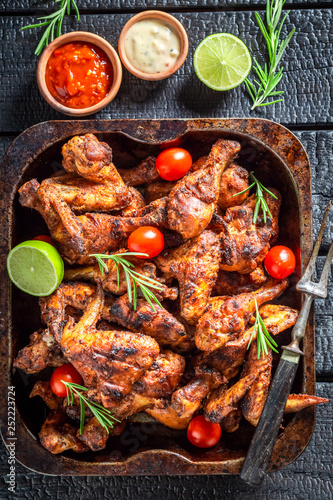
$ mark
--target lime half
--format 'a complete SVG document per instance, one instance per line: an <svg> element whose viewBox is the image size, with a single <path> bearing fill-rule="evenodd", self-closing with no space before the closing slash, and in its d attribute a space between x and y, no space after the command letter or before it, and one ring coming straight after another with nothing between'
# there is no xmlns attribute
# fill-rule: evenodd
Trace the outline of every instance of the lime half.
<svg viewBox="0 0 333 500"><path fill-rule="evenodd" d="M195 71L199 79L210 88L220 91L225 91L234 88L242 83L251 69L252 63L250 54L245 44L238 38L231 34L225 33L219 33L208 36L200 43L195 52L193 62Z"/></svg>
<svg viewBox="0 0 333 500"><path fill-rule="evenodd" d="M19 289L29 294L37 296L45 296L49 295L56 289L63 279L64 271L64 263L58 251L50 244L42 241L34 240L30 240L22 243L13 248L10 252L7 259L7 268L10 279Z"/></svg>

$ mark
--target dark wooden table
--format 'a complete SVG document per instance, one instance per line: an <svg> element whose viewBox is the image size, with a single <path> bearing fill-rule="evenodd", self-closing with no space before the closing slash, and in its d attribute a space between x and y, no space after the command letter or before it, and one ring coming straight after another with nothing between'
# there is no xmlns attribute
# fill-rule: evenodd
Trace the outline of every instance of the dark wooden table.
<svg viewBox="0 0 333 500"><path fill-rule="evenodd" d="M188 32L190 47L186 63L175 76L163 82L146 82L138 80L125 71L120 92L108 108L99 113L95 118L250 117L250 104L244 85L226 93L217 93L202 85L194 74L192 59L194 49L205 36L218 32L230 32L244 40L253 55L258 56L262 48L262 38L255 22L254 10L263 11L266 0L116 0L77 0L82 15L79 23L72 17L65 22L65 30L87 30L105 37L116 47L121 28L133 14L141 10L154 7L173 13L181 21ZM38 475L17 464L16 471L16 498L148 499L152 498L177 499L218 498L231 499L333 499L332 467L333 457L332 440L333 370L332 366L333 288L331 280L329 298L316 304L316 333L317 395L331 398L331 404L318 407L316 428L311 442L301 457L284 470L267 476L261 488L256 491L242 485L237 477L213 476L178 477L55 477ZM253 111L251 116L269 118L285 125L295 132L307 150L312 164L314 225L316 231L327 201L333 196L333 18L332 0L286 0L291 11L284 28L284 33L295 27L296 31L284 58L285 74L280 86L285 92L285 102ZM39 36L36 32L20 31L21 27L32 22L39 15L54 11L54 3L40 0L0 0L0 153L1 157L13 139L26 128L36 123L52 119L67 119L51 109L43 100L38 91L35 75L37 63L34 51ZM1 443L1 470L3 478L8 473L7 454ZM332 222L326 233L322 251L323 256L333 235ZM7 498L7 485L2 481L0 497ZM320 257L320 268L325 257Z"/></svg>

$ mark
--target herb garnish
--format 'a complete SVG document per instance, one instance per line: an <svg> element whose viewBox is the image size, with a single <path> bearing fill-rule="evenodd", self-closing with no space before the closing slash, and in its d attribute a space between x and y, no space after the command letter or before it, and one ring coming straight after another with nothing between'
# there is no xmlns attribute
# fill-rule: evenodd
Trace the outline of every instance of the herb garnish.
<svg viewBox="0 0 333 500"><path fill-rule="evenodd" d="M152 301L153 301L161 307L163 307L157 298L149 288L153 288L161 291L164 287L157 281L147 277L131 269L131 267L136 267L123 256L148 256L147 254L135 252L127 252L112 255L100 254L91 254L90 257L95 257L98 263L100 270L103 276L104 271L109 272L107 265L102 259L110 259L115 263L117 270L117 290L119 289L120 273L119 265L122 266L125 276L129 301L131 304L133 301L133 307L136 311L137 303L137 287L138 285L143 295L152 308L155 313L156 311ZM131 279L133 283L133 292L132 289Z"/></svg>
<svg viewBox="0 0 333 500"><path fill-rule="evenodd" d="M282 8L286 0L267 0L266 13L266 21L267 29L259 14L255 12L256 19L260 29L266 41L269 57L269 64L265 63L264 69L254 57L254 69L260 81L254 79L252 84L247 77L245 81L248 91L253 101L252 110L260 106L265 106L279 102L284 100L282 98L268 102L264 102L267 98L282 95L284 91L273 91L283 77L283 67L276 73L279 64L283 54L295 31L294 28L281 43L279 48L279 39L284 22L290 11L287 12L278 27L282 11Z"/></svg>
<svg viewBox="0 0 333 500"><path fill-rule="evenodd" d="M53 13L47 16L44 16L37 18L43 22L22 27L21 30L27 29L38 28L43 26L47 26L37 47L35 51L36 56L40 54L44 46L46 47L49 43L49 38L52 42L54 40L55 36L57 37L61 35L61 30L63 21L65 14L70 15L71 4L74 8L76 13L77 20L81 19L80 18L79 11L77 6L75 0L55 0L56 3L61 2L59 9ZM56 36L55 34L55 28L56 30Z"/></svg>
<svg viewBox="0 0 333 500"><path fill-rule="evenodd" d="M249 190L254 186L256 186L256 198L257 198L253 216L253 223L256 223L258 216L260 208L261 208L263 213L264 221L266 224L267 217L267 213L272 220L272 215L270 211L266 201L264 197L264 190L274 198L277 199L277 196L270 191L254 176L253 172L250 172L250 178L253 182L247 188L242 191L235 194L233 196L237 196Z"/></svg>
<svg viewBox="0 0 333 500"><path fill-rule="evenodd" d="M80 415L80 435L82 435L84 425L85 415L85 404L87 406L96 418L101 425L101 426L105 428L109 435L109 428L113 429L114 421L120 423L120 421L112 415L110 411L99 404L93 401L89 401L80 391L88 391L88 388L74 383L68 382L61 380L62 383L66 386L68 405L72 406L74 403L74 393L79 397L81 414Z"/></svg>
<svg viewBox="0 0 333 500"><path fill-rule="evenodd" d="M253 338L256 334L257 344L257 359L259 359L262 352L262 358L264 359L268 353L268 347L272 349L274 352L278 353L278 350L274 347L278 347L278 345L269 333L259 313L258 306L255 298L256 312L256 317L255 321L249 341L247 348L248 351Z"/></svg>

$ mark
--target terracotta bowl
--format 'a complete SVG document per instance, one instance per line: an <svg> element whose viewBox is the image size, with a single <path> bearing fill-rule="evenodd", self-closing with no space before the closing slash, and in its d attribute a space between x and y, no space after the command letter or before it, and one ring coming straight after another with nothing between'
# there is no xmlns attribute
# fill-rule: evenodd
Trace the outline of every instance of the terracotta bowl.
<svg viewBox="0 0 333 500"><path fill-rule="evenodd" d="M177 71L183 64L186 58L188 51L188 39L187 34L183 26L176 18L171 15L161 11L149 10L140 13L132 17L125 25L120 35L118 46L118 52L123 63L127 70L137 77L146 80L155 81L167 78ZM125 50L125 38L129 29L137 22L144 19L155 19L166 22L172 26L180 38L180 53L176 62L170 69L159 73L153 73L153 74L142 72L133 66L127 57Z"/></svg>
<svg viewBox="0 0 333 500"><path fill-rule="evenodd" d="M37 70L37 81L40 92L44 98L53 108L62 113L67 115L76 117L85 116L98 112L110 103L116 95L120 86L122 78L122 66L118 55L115 49L103 38L95 34L87 32L80 32L78 31L65 34L57 38L45 48L40 58ZM45 72L47 63L51 55L55 49L67 43L73 42L86 42L94 44L104 51L108 57L113 67L113 81L108 95L98 103L93 106L79 109L70 108L58 102L51 94L47 87L45 79Z"/></svg>

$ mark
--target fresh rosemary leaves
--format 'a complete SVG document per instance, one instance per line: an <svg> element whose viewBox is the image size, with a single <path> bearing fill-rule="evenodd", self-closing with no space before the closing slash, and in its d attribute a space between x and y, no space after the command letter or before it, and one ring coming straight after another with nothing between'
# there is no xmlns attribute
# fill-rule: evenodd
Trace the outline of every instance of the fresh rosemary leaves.
<svg viewBox="0 0 333 500"><path fill-rule="evenodd" d="M117 291L119 287L120 275L120 265L124 271L129 301L131 303L133 303L134 310L136 310L137 304L137 287L139 287L144 297L151 306L154 312L156 312L153 301L161 307L163 307L150 288L161 290L163 289L162 285L157 281L141 274L130 268L136 267L123 256L149 256L146 254L135 252L126 252L112 255L100 254L93 254L89 257L95 257L98 263L100 270L103 276L104 271L109 272L108 266L102 259L110 259L115 263L117 271ZM132 282L133 284L133 291L132 288Z"/></svg>
<svg viewBox="0 0 333 500"><path fill-rule="evenodd" d="M266 41L269 58L269 64L265 63L263 68L254 57L254 69L257 74L259 81L255 78L252 84L248 78L245 79L246 87L253 101L252 110L260 106L265 106L279 102L284 100L282 98L267 102L266 99L280 95L284 93L283 91L274 91L283 76L283 66L278 72L277 69L283 54L295 31L294 28L278 46L282 27L290 11L285 14L281 22L280 21L283 6L286 0L267 0L266 13L266 21L267 29L259 14L255 12L256 19L260 29Z"/></svg>
<svg viewBox="0 0 333 500"><path fill-rule="evenodd" d="M254 175L252 171L250 174L250 180L253 181L247 188L240 192L233 195L236 196L241 194L249 190L256 185L256 198L257 198L254 212L253 217L253 223L256 223L259 213L261 207L263 214L265 224L267 220L267 213L272 220L272 215L270 211L266 201L264 197L264 191L265 191L277 200L276 194L275 196L271 191L269 191Z"/></svg>
<svg viewBox="0 0 333 500"><path fill-rule="evenodd" d="M79 11L77 6L75 0L55 0L56 4L60 2L60 8L53 13L47 16L42 16L37 19L42 21L42 22L22 27L21 30L28 29L37 28L47 26L37 47L35 51L36 56L40 54L45 44L45 48L49 44L49 40L53 41L55 37L61 36L61 30L63 21L65 14L70 15L71 5L75 8L76 16L78 21L80 18Z"/></svg>
<svg viewBox="0 0 333 500"><path fill-rule="evenodd" d="M278 350L274 347L278 347L278 345L268 332L266 327L259 313L258 306L255 299L256 309L256 318L247 348L248 350L249 348L254 336L256 335L257 343L257 359L259 359L261 354L264 359L268 353L268 347L272 349L274 352L278 353Z"/></svg>
<svg viewBox="0 0 333 500"><path fill-rule="evenodd" d="M106 430L109 434L109 428L113 429L114 421L121 422L113 416L110 411L97 403L89 400L79 391L88 391L88 388L77 384L68 382L61 380L61 381L66 387L68 404L72 406L74 402L74 393L79 397L81 414L80 412L80 435L82 435L84 425L85 417L85 405L87 406L98 421Z"/></svg>

